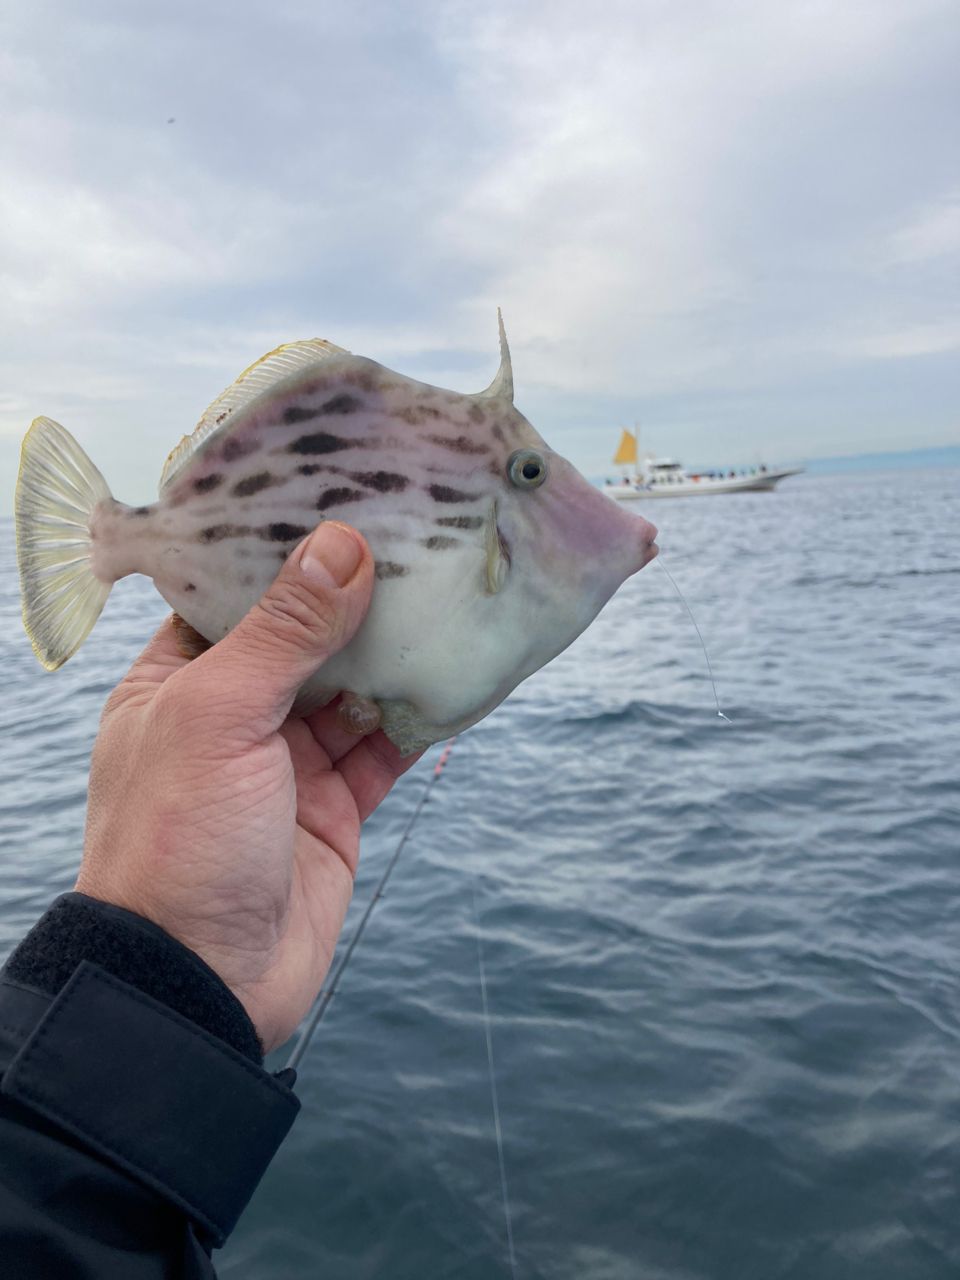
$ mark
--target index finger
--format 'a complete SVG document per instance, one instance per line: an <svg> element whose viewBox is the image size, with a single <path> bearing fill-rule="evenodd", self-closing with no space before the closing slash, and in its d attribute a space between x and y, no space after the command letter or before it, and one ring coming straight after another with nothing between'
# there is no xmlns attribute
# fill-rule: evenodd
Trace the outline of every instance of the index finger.
<svg viewBox="0 0 960 1280"><path fill-rule="evenodd" d="M397 779L414 765L422 757L423 751L404 757L380 729L362 739L333 766L343 777L354 798L361 823L375 810L392 788Z"/></svg>

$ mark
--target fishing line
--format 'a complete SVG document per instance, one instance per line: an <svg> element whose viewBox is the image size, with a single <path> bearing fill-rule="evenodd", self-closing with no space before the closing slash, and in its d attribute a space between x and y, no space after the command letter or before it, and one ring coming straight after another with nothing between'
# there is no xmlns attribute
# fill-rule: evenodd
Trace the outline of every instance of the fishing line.
<svg viewBox="0 0 960 1280"><path fill-rule="evenodd" d="M476 928L478 963L492 1108L496 1141L502 1198L506 1228L506 1236L511 1275L516 1280L517 1270L504 1153L504 1148L496 1082L491 1024L489 1012L483 946L483 934L475 880L472 891Z"/></svg>
<svg viewBox="0 0 960 1280"><path fill-rule="evenodd" d="M340 984L341 979L360 940L376 904L382 897L388 881L413 830L431 791L439 780L457 739L453 737L447 741L408 820L397 845L383 872L329 984L322 990L286 1064L286 1069L297 1069ZM513 1280L517 1277L511 1214L505 1164L503 1138L497 1089L483 947L482 926L475 882L472 889L477 941L479 975L491 1098L497 1149L500 1183L504 1210L509 1261Z"/></svg>
<svg viewBox="0 0 960 1280"><path fill-rule="evenodd" d="M321 992L303 1028L285 1069L297 1069L338 988L343 975L364 932L375 905L383 895L384 889L411 834L430 793L440 777L456 741L456 736L447 741L411 815L396 848L387 865L330 982ZM495 1079L493 1072L493 1059L478 906L474 887L474 907L477 920L478 956L480 964L481 986L487 1041L491 1088L510 1257L512 1272L516 1274L512 1234ZM657 561L673 587L690 618L702 648L713 690L718 717L729 723L729 718L722 710L710 659L702 634L690 607L660 554Z"/></svg>
<svg viewBox="0 0 960 1280"><path fill-rule="evenodd" d="M687 612L694 627L702 648L713 689L718 717L731 724L730 719L721 708L717 687L707 649L699 627L691 609L672 575L663 562L662 554L656 560L672 585Z"/></svg>
<svg viewBox="0 0 960 1280"><path fill-rule="evenodd" d="M456 737L448 740L424 786L417 804L412 812L395 850L377 884L350 942L336 968L329 984L322 990L286 1064L286 1069L296 1069L307 1049L336 992L344 972L362 936L376 903L382 897L389 878L410 836L431 791L439 779L456 741Z"/></svg>

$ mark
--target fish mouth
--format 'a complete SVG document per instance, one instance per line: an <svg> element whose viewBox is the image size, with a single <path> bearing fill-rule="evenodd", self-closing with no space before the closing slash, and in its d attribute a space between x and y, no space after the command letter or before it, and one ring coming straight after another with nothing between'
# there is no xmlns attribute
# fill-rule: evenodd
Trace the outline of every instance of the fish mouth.
<svg viewBox="0 0 960 1280"><path fill-rule="evenodd" d="M659 555L659 547L656 541L659 531L652 523L640 517L642 525L641 536L641 559L640 568L644 567Z"/></svg>

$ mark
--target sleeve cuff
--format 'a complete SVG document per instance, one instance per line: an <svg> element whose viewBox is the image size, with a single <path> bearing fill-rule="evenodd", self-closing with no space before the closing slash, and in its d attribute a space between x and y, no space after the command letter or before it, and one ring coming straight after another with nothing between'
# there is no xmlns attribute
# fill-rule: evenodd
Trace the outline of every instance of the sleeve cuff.
<svg viewBox="0 0 960 1280"><path fill-rule="evenodd" d="M58 897L15 950L4 967L4 977L56 997L82 961L88 961L160 1002L227 1044L259 1066L263 1060L262 1045L242 1004L210 967L199 956L149 920L124 909L74 891Z"/></svg>
<svg viewBox="0 0 960 1280"><path fill-rule="evenodd" d="M285 1083L191 1020L88 960L80 963L14 1057L2 1079L1 1093L43 1116L180 1207L203 1228L215 1247L226 1239L295 1118L300 1104Z"/></svg>

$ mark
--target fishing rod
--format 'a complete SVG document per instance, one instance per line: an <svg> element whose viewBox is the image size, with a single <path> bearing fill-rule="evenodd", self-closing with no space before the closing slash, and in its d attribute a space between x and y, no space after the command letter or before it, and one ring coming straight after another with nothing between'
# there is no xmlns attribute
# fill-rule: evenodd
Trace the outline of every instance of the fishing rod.
<svg viewBox="0 0 960 1280"><path fill-rule="evenodd" d="M328 985L323 988L302 1030L285 1068L296 1069L302 1060L318 1027L331 1003L345 971L364 932L377 902L381 899L391 875L410 837L431 792L439 781L457 739L456 735L446 742L436 763L404 828L399 841L384 870ZM475 922L482 1011L501 1196L505 1220L507 1255L511 1277L516 1280L518 1272L504 1151L504 1143L496 1080L492 1030L488 999L482 925L476 883L471 886ZM702 634L690 607L669 570L658 557L661 569L666 575L692 622L704 654L719 718L729 721L722 709L710 660Z"/></svg>
<svg viewBox="0 0 960 1280"><path fill-rule="evenodd" d="M383 896L385 888L429 796L442 774L456 741L455 736L446 742L410 816L395 850L383 872L329 984L322 990L286 1064L286 1070L297 1069L340 984L341 979L362 936L376 904ZM492 1034L482 940L482 927L475 883L472 887L473 906L475 918L482 1008L501 1191L506 1225L507 1252L512 1278L516 1280L517 1264L513 1235L512 1217L507 1185L502 1128L496 1084Z"/></svg>
<svg viewBox="0 0 960 1280"><path fill-rule="evenodd" d="M341 979L364 932L375 905L383 895L387 883L411 834L430 793L440 778L457 739L456 735L446 742L431 774L428 778L396 848L385 869L329 984L322 990L287 1062L286 1069L296 1069L301 1061L338 988ZM711 664L704 640L690 607L660 555L657 562L668 578L690 618L702 647L715 699L718 718L728 721L726 714L722 711Z"/></svg>
<svg viewBox="0 0 960 1280"><path fill-rule="evenodd" d="M419 799L406 825L396 848L379 880L356 929L328 985L323 988L288 1060L285 1069L296 1069L301 1061L338 988L340 981L361 938L374 908L382 896L387 883L411 834L431 791L438 781L448 760L456 740L456 736L447 741L434 767L423 788Z"/></svg>

